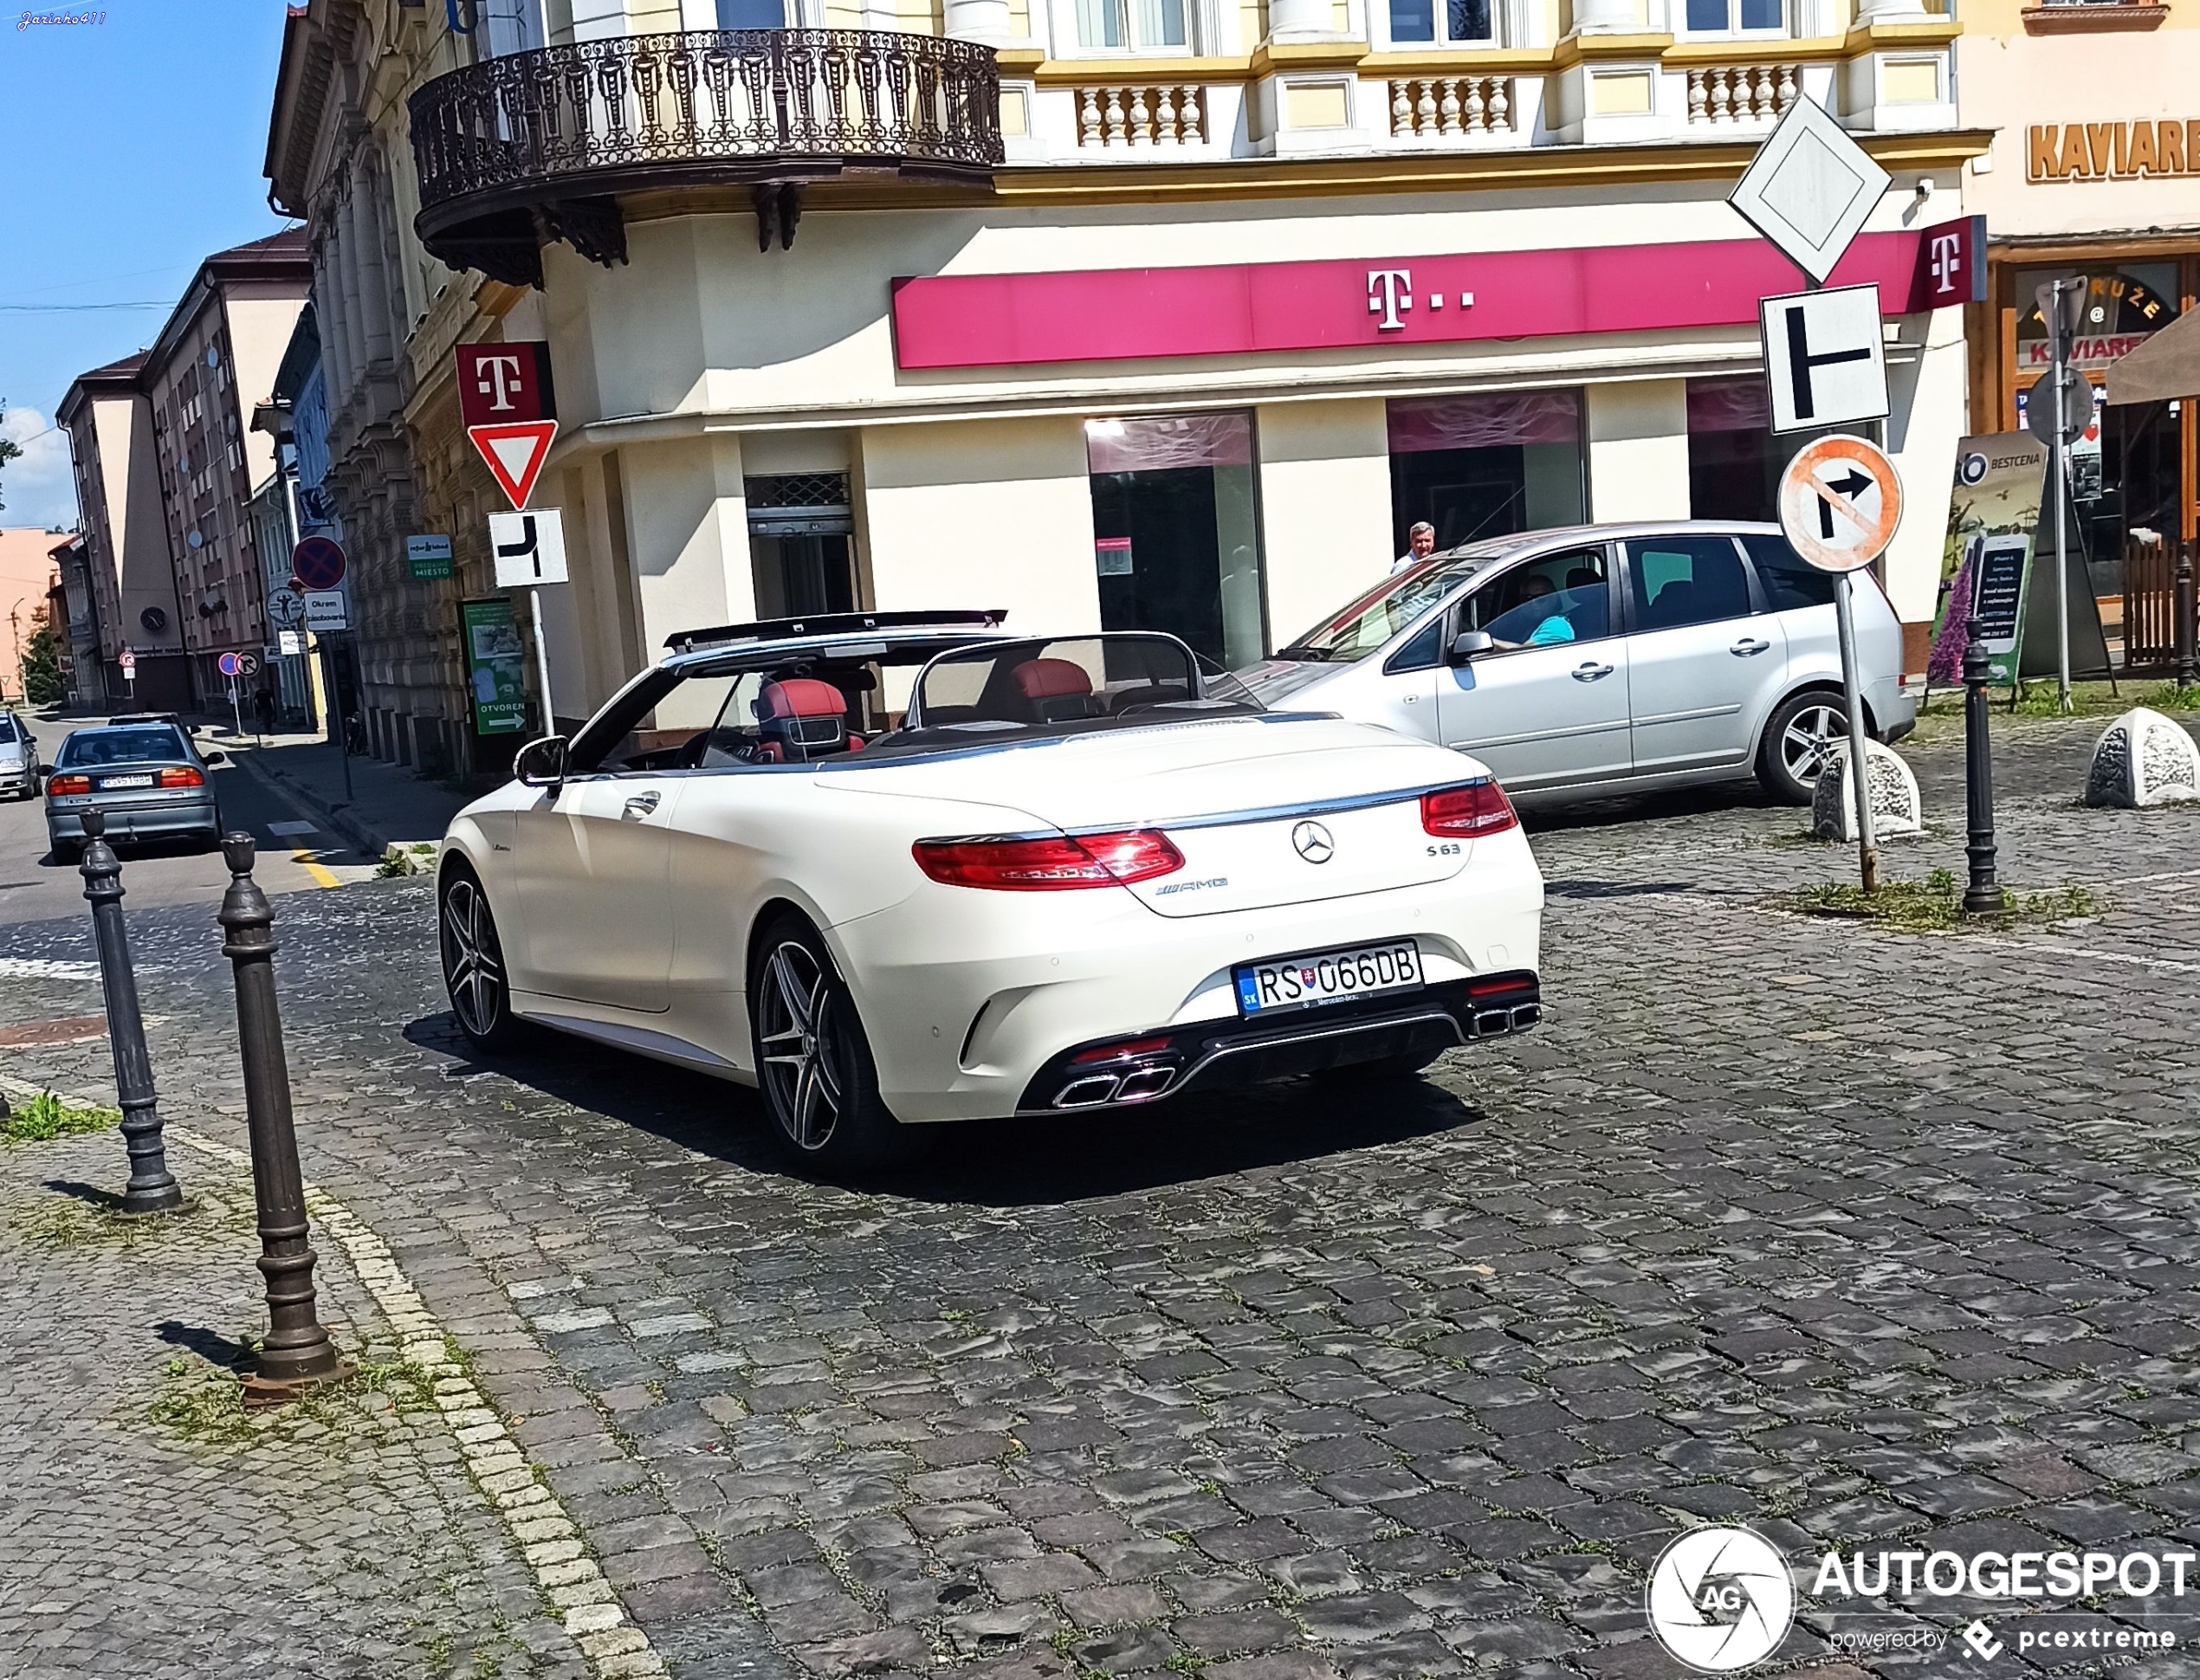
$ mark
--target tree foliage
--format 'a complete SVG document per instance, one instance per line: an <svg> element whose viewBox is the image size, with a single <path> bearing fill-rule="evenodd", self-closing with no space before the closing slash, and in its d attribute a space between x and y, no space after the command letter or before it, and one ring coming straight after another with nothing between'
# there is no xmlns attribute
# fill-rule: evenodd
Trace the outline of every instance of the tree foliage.
<svg viewBox="0 0 2200 1680"><path fill-rule="evenodd" d="M33 705L57 704L67 698L66 682L61 672L60 636L42 612L37 627L25 640L21 656L20 670L25 701Z"/></svg>
<svg viewBox="0 0 2200 1680"><path fill-rule="evenodd" d="M0 468L4 468L8 463L21 457L23 453L19 444L0 435ZM0 423L4 423L7 409L5 398L0 398ZM0 497L0 510L4 510L5 505L4 499Z"/></svg>

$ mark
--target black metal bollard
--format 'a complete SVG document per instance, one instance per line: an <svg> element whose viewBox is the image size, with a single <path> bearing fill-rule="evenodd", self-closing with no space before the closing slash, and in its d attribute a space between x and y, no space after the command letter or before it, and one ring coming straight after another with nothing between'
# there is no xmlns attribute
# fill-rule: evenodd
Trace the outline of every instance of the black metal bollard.
<svg viewBox="0 0 2200 1680"><path fill-rule="evenodd" d="M2175 645L2177 687L2189 689L2200 681L2200 651L2196 651L2196 639L2200 639L2200 624L2196 624L2196 611L2193 542L2190 540L2178 543L2175 565L2174 610L2176 613Z"/></svg>
<svg viewBox="0 0 2200 1680"><path fill-rule="evenodd" d="M104 837L104 815L94 809L82 817L85 842L80 863L86 899L91 905L124 1137L131 1171L120 1206L126 1215L176 1212L185 1208L184 1192L166 1165L164 1136L121 905L124 895L119 858Z"/></svg>
<svg viewBox="0 0 2200 1680"><path fill-rule="evenodd" d="M245 1380L247 1404L279 1405L325 1381L349 1374L325 1328L318 1321L311 1249L272 962L276 947L269 900L250 876L256 847L249 833L231 833L222 844L233 878L217 916L226 935L223 950L233 964L258 1224L269 1322L256 1373Z"/></svg>
<svg viewBox="0 0 2200 1680"><path fill-rule="evenodd" d="M1990 663L1977 616L1970 620L1962 672L1966 690L1965 724L1969 882L1962 902L1964 912L1977 914L1996 914L2003 908L2003 894L1996 882L1993 792L1987 690Z"/></svg>

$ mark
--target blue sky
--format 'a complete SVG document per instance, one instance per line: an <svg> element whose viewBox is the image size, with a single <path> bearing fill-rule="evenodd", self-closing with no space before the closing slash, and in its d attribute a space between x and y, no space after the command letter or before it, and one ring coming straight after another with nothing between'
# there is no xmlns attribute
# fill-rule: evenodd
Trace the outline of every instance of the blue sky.
<svg viewBox="0 0 2200 1680"><path fill-rule="evenodd" d="M65 438L56 432L37 438L74 375L147 345L204 255L288 226L268 208L262 168L284 0L39 0L31 11L87 14L104 22L22 28L22 0L0 10L0 103L11 141L0 165L0 390L10 410L0 430L24 444L27 457L0 471L1 523L12 526L75 523ZM80 306L150 301L159 307L88 310Z"/></svg>

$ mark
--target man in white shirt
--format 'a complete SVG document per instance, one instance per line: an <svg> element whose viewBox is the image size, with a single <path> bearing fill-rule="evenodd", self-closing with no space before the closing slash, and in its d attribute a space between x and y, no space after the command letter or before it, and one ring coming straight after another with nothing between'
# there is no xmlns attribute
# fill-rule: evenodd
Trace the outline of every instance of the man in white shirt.
<svg viewBox="0 0 2200 1680"><path fill-rule="evenodd" d="M1409 529L1407 551L1395 560L1391 569L1393 574L1401 572L1425 559L1433 552L1436 545L1436 533L1433 524L1424 521L1416 523Z"/></svg>

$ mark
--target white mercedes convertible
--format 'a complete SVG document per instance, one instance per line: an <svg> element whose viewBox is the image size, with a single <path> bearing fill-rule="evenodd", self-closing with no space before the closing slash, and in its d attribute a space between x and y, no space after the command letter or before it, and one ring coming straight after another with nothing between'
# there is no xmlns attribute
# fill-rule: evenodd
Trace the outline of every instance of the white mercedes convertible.
<svg viewBox="0 0 2200 1680"><path fill-rule="evenodd" d="M531 1023L760 1087L772 1121L796 1157L832 1169L892 1157L922 1121L1099 1113L1213 1087L1343 1069L1391 1076L1419 1070L1450 1046L1536 1022L1542 879L1506 797L1484 768L1449 749L1327 714L1271 711L1170 636L1127 631L1034 639L1005 635L998 614L880 613L743 625L683 636L574 735L532 740L517 754L514 781L460 812L442 846L437 898L443 968L456 1020L473 1041L501 1050Z"/></svg>

